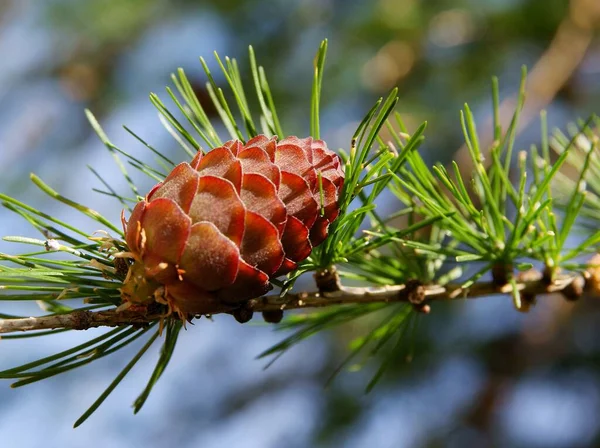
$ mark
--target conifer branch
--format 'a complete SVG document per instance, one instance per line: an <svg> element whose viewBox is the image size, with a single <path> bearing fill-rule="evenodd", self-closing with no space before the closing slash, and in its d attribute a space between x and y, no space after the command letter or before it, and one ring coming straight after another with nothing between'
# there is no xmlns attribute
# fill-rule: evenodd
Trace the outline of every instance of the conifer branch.
<svg viewBox="0 0 600 448"><path fill-rule="evenodd" d="M253 312L270 313L298 309L316 308L340 305L405 302L412 304L417 310L428 313L430 309L427 302L480 298L499 295L511 295L515 286L527 304L533 304L537 296L556 293L560 293L568 300L575 300L581 296L586 288L586 275L574 274L559 276L553 281L548 281L541 272L532 270L521 274L515 283L499 284L493 281L477 283L468 288L463 288L460 284L436 285L426 285L417 280L412 280L403 284L377 287L354 287L340 286L323 291L291 293L281 297L275 294L253 299L245 303L243 310L250 318ZM0 333L7 333L57 329L85 330L90 328L128 326L142 327L160 319L165 316L158 314L153 314L127 310L121 312L115 309L106 311L76 311L67 314L11 319L0 319ZM236 310L230 312L238 318Z"/></svg>
<svg viewBox="0 0 600 448"><path fill-rule="evenodd" d="M113 327L129 325L138 326L142 327L160 318L160 316L128 311L118 311L114 309L105 311L98 311L76 310L70 313L46 316L8 319L0 319L0 333L6 333L56 329L86 330L91 328L102 327Z"/></svg>
<svg viewBox="0 0 600 448"><path fill-rule="evenodd" d="M106 327L117 327L67 350L0 372L0 378L14 379L16 388L83 366L123 348L144 335L151 335L138 353L77 422L76 427L91 415L162 333L163 346L153 374L134 407L137 412L171 359L183 321L221 313L231 314L240 323L248 322L257 311L269 323L279 323L287 310L321 308L318 312L290 316L278 328L294 332L259 356L279 356L299 342L319 332L381 310L384 318L352 344L351 353L336 373L368 345L371 357L395 338L395 354L415 330L417 312L428 314L434 302L508 295L518 311L528 311L539 295L560 294L567 300L600 295L600 255L580 264L580 256L600 253L600 232L595 224L600 216L600 163L598 159L597 117L580 121L550 136L542 114L540 147L515 153L515 139L525 102L526 70L510 125L502 126L498 81L492 83L494 144L479 137L473 114L467 104L459 116L471 167L454 161L449 169L439 163L431 166L418 149L423 141L426 122L411 134L396 111L398 89L376 102L356 129L348 152L340 150L342 163L313 142L306 144L311 157L303 157L304 149L297 147L298 162L312 166L320 188L302 194L321 209L305 208L313 221L301 232L290 226L302 245L292 241L293 267L289 258L285 272L272 272L281 253L270 247L286 236L275 225L260 242L268 248L263 276L246 275L282 288L278 294L244 300L264 292L265 283L251 293L245 290L245 276L222 282L231 290L218 295L219 282L206 286L212 267L207 260L232 258L214 273L230 276L241 256L243 226L235 226L236 243L213 224L201 228L201 245L188 243L189 218L174 199L158 197L150 213L150 196L143 200L121 157L143 175L162 183L177 163L131 132L155 156L160 167L145 163L112 143L91 113L87 113L90 123L116 161L130 192L123 196L92 169L110 194L126 209L123 220L127 235L96 211L64 197L33 175L32 180L45 194L96 221L116 235L90 236L87 232L9 196L0 194L2 205L22 217L42 233L45 239L9 235L3 240L35 247L18 255L0 254L1 300L37 302L47 315L38 317L18 317L0 313L0 333L5 339L44 336L62 331ZM285 137L265 75L250 49L252 75L261 113L252 116L237 63L232 59L215 56L236 101L228 101L203 59L208 92L227 132L243 146L257 138L268 146L272 136ZM210 153L196 152L202 140L211 149L223 144L182 69L173 78L175 88L166 90L178 109L168 108L156 94L150 95L165 127L191 160L186 167ZM310 114L311 134L314 139L320 136L319 109L323 68L327 45L324 41L316 55ZM177 302L173 272L157 277L158 270L175 266L179 281L192 272L205 274L201 283L190 282L179 294L200 306L188 308ZM189 254L206 251L205 264L199 267L192 261L173 264L173 240L194 248ZM402 203L401 210L390 216L381 215L376 202L386 189ZM315 270L316 292L289 293L299 276ZM244 209L232 180L223 177L219 184L228 186L231 196L214 196ZM344 278L381 286L344 286L334 265L341 263L349 269ZM580 227L588 231L574 249L567 246L571 232ZM393 356L384 361L366 389L371 390L389 364ZM270 192L277 185L263 175L264 181L253 186ZM562 172L569 165L577 168L577 175L571 179ZM216 157L240 158L226 147ZM201 295L203 291L216 291L214 302ZM66 304L72 299L85 306L75 310ZM189 186L181 168L174 177ZM277 203L261 197L265 210ZM381 135L385 127L392 140L386 143ZM405 226L391 220L407 216ZM142 200L133 212L128 204ZM264 161L274 160L265 149ZM316 172L317 154L323 156ZM62 256L46 258L47 251ZM239 109L242 121L233 115ZM287 242L280 245L288 253Z"/></svg>

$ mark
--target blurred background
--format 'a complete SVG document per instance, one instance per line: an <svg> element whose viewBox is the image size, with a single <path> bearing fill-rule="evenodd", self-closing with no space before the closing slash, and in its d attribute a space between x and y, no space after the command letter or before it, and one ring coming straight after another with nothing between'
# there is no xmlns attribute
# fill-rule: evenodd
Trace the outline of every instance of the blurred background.
<svg viewBox="0 0 600 448"><path fill-rule="evenodd" d="M218 0L0 0L0 190L92 232L98 227L50 201L28 181L32 171L66 196L90 205L117 223L121 208L114 199L91 192L102 185L85 166L90 165L123 192L126 187L112 159L86 122L84 108L91 108L115 144L140 157L148 157L142 146L122 129L123 123L175 160L184 156L160 123L147 95L152 91L167 99L164 88L176 67L184 67L202 99L207 97L198 56L204 56L216 72L212 51L237 58L243 70L247 68L247 46L251 43L267 73L286 134L308 134L312 59L322 38L330 39L322 104L322 135L332 148L347 147L354 129L377 98L396 85L400 90L399 110L412 131L424 120L429 121L423 153L432 161L463 157L458 111L466 101L476 113L484 140L491 113L490 77L499 76L504 112L508 118L523 63L529 67L528 98L518 150L539 141L539 109L547 108L550 126L564 127L570 121L600 111L600 41L594 37L600 22L599 0L371 0ZM321 334L291 350L268 369L254 357L284 336L257 322L241 326L228 316L198 322L182 335L173 360L140 414L134 417L129 407L148 379L159 347L146 356L90 420L75 431L70 426L130 360L134 347L97 362L92 366L14 391L7 382L0 383L0 432L4 447L142 447L329 447L587 447L600 446L600 307L591 300L569 305L557 297L546 297L528 315L515 312L508 297L433 305L432 315L420 319L412 362L398 361L370 395L363 392L373 369L344 373L326 389L325 380L344 357L348 341L360 328L360 322L327 334ZM68 347L97 334L96 330L47 338L0 342L0 368L5 369ZM0 234L37 236L23 220L0 209ZM15 252L21 248L0 242L0 251ZM150 187L149 181L138 178L141 192Z"/></svg>

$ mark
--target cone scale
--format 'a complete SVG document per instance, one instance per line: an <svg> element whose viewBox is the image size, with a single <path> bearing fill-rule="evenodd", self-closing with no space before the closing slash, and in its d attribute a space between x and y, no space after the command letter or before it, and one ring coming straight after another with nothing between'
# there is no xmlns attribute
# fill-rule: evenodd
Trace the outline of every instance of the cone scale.
<svg viewBox="0 0 600 448"><path fill-rule="evenodd" d="M128 221L124 220L125 236L133 262L121 291L124 302L144 306L155 301L169 305L170 310L187 319L192 315L217 313L235 309L248 300L265 294L270 288L269 280L293 271L327 236L328 228L339 213L338 201L344 179L340 158L328 148L324 141L307 138L288 137L282 140L259 135L245 143L231 140L207 153L198 152L192 161L179 164L136 205Z"/></svg>

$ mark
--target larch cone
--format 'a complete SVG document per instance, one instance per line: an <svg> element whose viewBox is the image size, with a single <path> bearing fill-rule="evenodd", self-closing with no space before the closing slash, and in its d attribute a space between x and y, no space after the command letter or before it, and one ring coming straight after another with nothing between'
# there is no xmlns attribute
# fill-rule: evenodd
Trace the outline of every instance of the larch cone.
<svg viewBox="0 0 600 448"><path fill-rule="evenodd" d="M205 154L199 151L192 161L179 164L136 205L128 221L124 223L126 240L133 262L121 291L125 303L144 305L157 301L168 304L170 309L186 319L193 315L217 313L234 309L243 302L263 295L270 289L269 280L294 270L327 236L329 224L339 215L338 199L345 179L339 156L328 149L325 142L308 138L288 137L282 140L259 135L244 144L237 140L231 140Z"/></svg>

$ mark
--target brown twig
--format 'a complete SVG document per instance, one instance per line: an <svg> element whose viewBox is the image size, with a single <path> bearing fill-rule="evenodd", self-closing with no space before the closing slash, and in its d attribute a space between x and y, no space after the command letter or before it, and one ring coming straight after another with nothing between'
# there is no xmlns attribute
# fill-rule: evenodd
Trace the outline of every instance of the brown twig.
<svg viewBox="0 0 600 448"><path fill-rule="evenodd" d="M465 290L458 285L424 285L420 282L413 280L401 285L377 287L340 287L335 291L307 292L289 294L284 297L271 295L247 301L241 309L250 316L253 312L276 313L287 310L325 307L336 305L403 302L412 304L419 310L426 311L426 303L432 301L455 300L464 298L473 299L487 296L511 294L513 287L509 284L499 286L494 282L477 283ZM83 330L96 327L109 326L109 327L131 325L143 326L160 319L162 315L150 314L129 310L123 311L109 310L96 312L90 311L75 311L69 314L11 319L0 319L0 333L6 333L54 329L64 329ZM551 284L540 275L534 276L522 276L516 284L516 288L520 291L521 295L534 298L539 295L554 293L563 293L568 299L573 300L575 291L583 294L583 275L574 274L557 277Z"/></svg>
<svg viewBox="0 0 600 448"><path fill-rule="evenodd" d="M115 310L108 310L106 311L74 311L67 314L63 314L47 316L6 319L0 319L0 333L8 333L22 331L30 331L56 329L86 330L92 328L105 326L110 327L129 325L144 326L160 318L160 316L127 311L119 312Z"/></svg>

